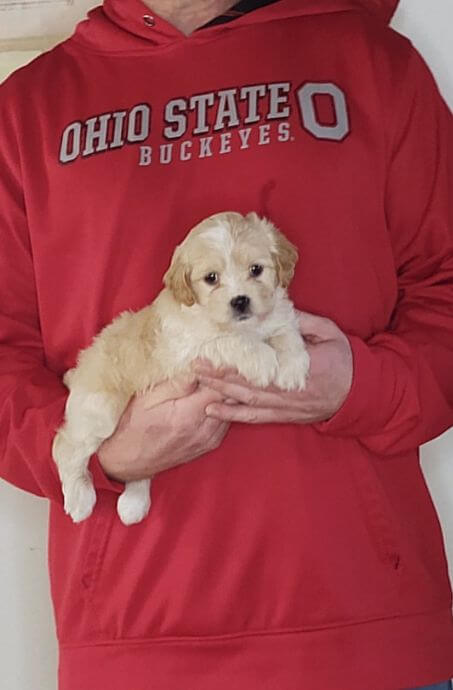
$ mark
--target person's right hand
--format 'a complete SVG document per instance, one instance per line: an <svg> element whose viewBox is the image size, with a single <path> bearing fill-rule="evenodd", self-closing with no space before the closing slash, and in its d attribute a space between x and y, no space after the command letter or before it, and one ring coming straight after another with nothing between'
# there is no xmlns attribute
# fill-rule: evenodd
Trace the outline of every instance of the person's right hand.
<svg viewBox="0 0 453 690"><path fill-rule="evenodd" d="M215 449L220 445L228 430L229 424L206 416L205 409L211 402L223 402L223 396L207 388L199 387L196 380L185 377L180 377L170 381L163 382L150 391L132 398L123 414L113 435L104 441L97 453L101 465L107 475L114 480L126 482L151 478L157 473L187 462Z"/></svg>

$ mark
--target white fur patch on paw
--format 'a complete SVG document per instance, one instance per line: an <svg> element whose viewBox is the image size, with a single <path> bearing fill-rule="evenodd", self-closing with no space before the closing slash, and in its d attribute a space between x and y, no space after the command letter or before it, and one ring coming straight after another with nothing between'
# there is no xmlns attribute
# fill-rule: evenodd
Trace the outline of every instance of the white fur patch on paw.
<svg viewBox="0 0 453 690"><path fill-rule="evenodd" d="M244 358L239 361L236 366L240 374L246 378L250 382L259 387L266 387L274 380L278 374L278 363L277 356L274 350L267 345L259 344L256 348L254 357Z"/></svg>
<svg viewBox="0 0 453 690"><path fill-rule="evenodd" d="M79 477L68 482L63 483L64 503L64 508L66 513L71 516L72 520L76 523L80 522L86 519L91 515L96 502L96 493L89 474Z"/></svg>
<svg viewBox="0 0 453 690"><path fill-rule="evenodd" d="M309 368L309 356L307 352L303 351L296 357L281 357L279 369L275 378L275 384L280 388L287 391L304 390L306 386L306 381Z"/></svg>
<svg viewBox="0 0 453 690"><path fill-rule="evenodd" d="M151 504L149 489L149 486L147 491L136 491L130 490L130 486L127 486L125 490L120 496L117 503L117 512L123 524L129 526L140 522L148 515Z"/></svg>

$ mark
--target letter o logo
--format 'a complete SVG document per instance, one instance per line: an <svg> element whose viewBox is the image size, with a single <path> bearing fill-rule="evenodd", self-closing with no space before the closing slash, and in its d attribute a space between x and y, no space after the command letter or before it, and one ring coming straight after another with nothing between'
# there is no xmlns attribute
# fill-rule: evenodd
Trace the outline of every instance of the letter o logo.
<svg viewBox="0 0 453 690"><path fill-rule="evenodd" d="M314 136L319 139L325 139L339 141L343 140L350 132L350 127L345 95L341 89L334 84L330 83L307 83L298 90L297 94L304 128ZM320 94L330 96L332 100L336 117L336 125L324 125L318 121L314 100L314 96Z"/></svg>

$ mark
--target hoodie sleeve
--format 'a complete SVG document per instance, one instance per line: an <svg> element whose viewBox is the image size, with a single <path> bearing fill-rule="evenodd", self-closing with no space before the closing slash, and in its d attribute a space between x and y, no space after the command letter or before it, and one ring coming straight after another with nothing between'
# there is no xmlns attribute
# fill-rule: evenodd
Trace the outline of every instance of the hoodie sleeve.
<svg viewBox="0 0 453 690"><path fill-rule="evenodd" d="M63 500L57 469L51 456L51 445L56 430L62 422L67 392L59 377L47 368L40 332L39 309L35 286L33 261L29 238L25 205L21 182L20 165L11 118L0 103L0 359L0 477L26 491L62 502ZM91 469L96 487L114 490L117 485L104 475L97 458L92 458Z"/></svg>
<svg viewBox="0 0 453 690"><path fill-rule="evenodd" d="M316 426L321 433L353 437L373 452L383 455L391 455L414 449L442 433L453 424L453 131L451 114L442 99L430 72L417 52L412 49L406 77L402 84L402 102L392 118L394 122L386 192L386 217L394 255L399 291L398 299L389 328L365 342L358 337L350 336L354 365L353 383L348 397L334 418Z"/></svg>

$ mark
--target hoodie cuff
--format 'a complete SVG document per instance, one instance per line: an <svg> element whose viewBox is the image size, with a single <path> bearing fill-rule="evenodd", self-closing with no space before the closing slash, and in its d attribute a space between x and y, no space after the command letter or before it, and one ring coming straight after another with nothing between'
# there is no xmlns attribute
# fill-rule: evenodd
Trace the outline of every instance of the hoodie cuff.
<svg viewBox="0 0 453 690"><path fill-rule="evenodd" d="M351 388L347 397L338 411L329 419L314 425L317 431L334 435L355 437L375 433L385 425L388 409L387 398L392 396L391 390L389 390L388 371L382 358L360 338L355 336L348 336L353 358L353 376ZM393 385L390 381L390 389L394 390Z"/></svg>

